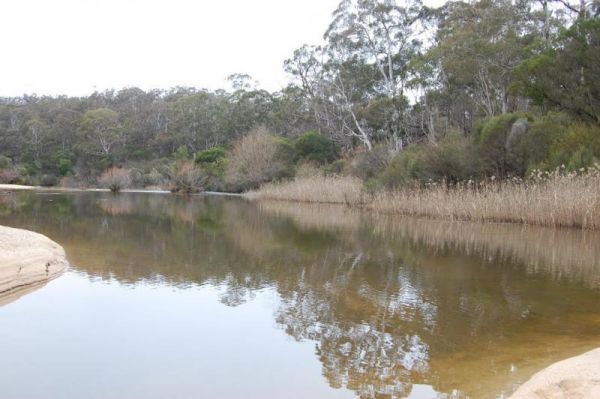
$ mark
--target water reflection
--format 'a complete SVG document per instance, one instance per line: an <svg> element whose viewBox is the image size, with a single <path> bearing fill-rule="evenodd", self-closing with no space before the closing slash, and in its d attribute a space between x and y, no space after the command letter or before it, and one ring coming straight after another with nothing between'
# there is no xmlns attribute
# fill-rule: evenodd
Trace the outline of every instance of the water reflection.
<svg viewBox="0 0 600 399"><path fill-rule="evenodd" d="M223 287L219 300L232 308L251 300L256 293L265 288L276 290L279 299L273 311L276 325L296 340L313 342L326 379L332 388L347 387L363 398L404 397L421 385L433 387L440 397L497 397L548 363L597 346L600 327L599 291L600 277L600 238L599 233L486 224L449 223L417 219L394 219L353 212L343 207L272 203L252 204L239 199L208 197L181 197L135 194L113 196L107 193L40 194L22 193L0 202L0 223L40 231L63 245L74 268L94 278L129 284Z"/></svg>

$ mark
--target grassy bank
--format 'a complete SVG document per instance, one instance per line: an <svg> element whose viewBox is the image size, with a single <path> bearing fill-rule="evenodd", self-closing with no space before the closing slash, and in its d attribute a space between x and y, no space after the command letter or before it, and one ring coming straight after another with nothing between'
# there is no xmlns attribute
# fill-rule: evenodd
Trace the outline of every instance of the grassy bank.
<svg viewBox="0 0 600 399"><path fill-rule="evenodd" d="M539 174L527 180L516 179L502 182L488 181L478 183L468 182L451 187L435 183L392 190L383 190L369 193L364 190L360 180L352 177L336 177L314 176L301 177L289 182L277 184L266 184L258 190L247 193L246 197L253 200L271 200L322 203L339 203L383 213L406 215L453 220L507 222L556 227L570 227L600 230L600 172L596 169L584 174L554 172Z"/></svg>

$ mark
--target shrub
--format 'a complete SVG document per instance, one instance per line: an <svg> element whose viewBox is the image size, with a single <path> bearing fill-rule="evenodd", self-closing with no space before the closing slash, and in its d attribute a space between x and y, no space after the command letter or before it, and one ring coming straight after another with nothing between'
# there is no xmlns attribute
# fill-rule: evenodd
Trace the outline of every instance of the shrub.
<svg viewBox="0 0 600 399"><path fill-rule="evenodd" d="M583 123L572 123L566 130L564 134L554 141L551 146L549 160L551 166L555 167L564 165L567 170L573 171L592 166L600 156L600 127L596 125L592 125Z"/></svg>
<svg viewBox="0 0 600 399"><path fill-rule="evenodd" d="M8 169L12 164L12 160L6 156L0 155L0 169Z"/></svg>
<svg viewBox="0 0 600 399"><path fill-rule="evenodd" d="M65 176L61 178L60 177L59 185L60 187L69 188L85 188L85 184L79 180L74 176Z"/></svg>
<svg viewBox="0 0 600 399"><path fill-rule="evenodd" d="M15 170L11 169L4 169L0 170L0 184L15 184L20 182L20 176Z"/></svg>
<svg viewBox="0 0 600 399"><path fill-rule="evenodd" d="M413 145L408 147L394 158L381 176L381 181L386 187L395 188L410 184L415 180L423 182L432 181L445 182L449 184L453 184L479 175L480 166L478 158L471 140L459 133L450 133L436 145Z"/></svg>
<svg viewBox="0 0 600 399"><path fill-rule="evenodd" d="M196 163L201 164L213 164L219 162L227 157L227 152L224 148L220 147L215 147L197 153L195 159Z"/></svg>
<svg viewBox="0 0 600 399"><path fill-rule="evenodd" d="M59 158L57 162L57 167L59 172L61 176L64 176L71 172L72 170L73 165L71 160L66 158Z"/></svg>
<svg viewBox="0 0 600 399"><path fill-rule="evenodd" d="M364 180L367 180L379 176L389 164L391 158L391 154L387 146L383 145L377 145L370 151L364 152L357 154L351 162L351 174Z"/></svg>
<svg viewBox="0 0 600 399"><path fill-rule="evenodd" d="M460 181L467 180L477 174L479 169L477 155L473 148L471 140L460 133L451 133L445 137L435 146L428 146L419 159L420 163L417 167L415 171L418 178L423 181L431 180L438 181L444 180L449 183L454 184Z"/></svg>
<svg viewBox="0 0 600 399"><path fill-rule="evenodd" d="M238 140L234 145L226 173L226 182L233 191L244 191L257 188L264 183L293 176L293 159L294 147L286 140L271 134L264 128L260 126Z"/></svg>
<svg viewBox="0 0 600 399"><path fill-rule="evenodd" d="M189 160L190 156L187 146L183 145L182 145L174 152L174 156L176 160L181 161Z"/></svg>
<svg viewBox="0 0 600 399"><path fill-rule="evenodd" d="M167 180L163 174L159 172L155 167L146 173L143 173L140 177L140 186L145 187L157 187L164 188L167 184Z"/></svg>
<svg viewBox="0 0 600 399"><path fill-rule="evenodd" d="M192 161L188 161L184 162L178 162L174 165L169 174L170 180L170 190L175 193L186 193L186 194L198 192L202 190L204 178L201 172Z"/></svg>
<svg viewBox="0 0 600 399"><path fill-rule="evenodd" d="M517 137L511 137L514 124L521 120L526 121L525 131L528 129L527 124L529 120L528 114L520 113L511 113L489 118L480 123L476 130L476 140L478 147L478 152L485 166L487 174L503 177L510 175L524 175L526 167L522 150L523 149L522 142L526 133L518 134Z"/></svg>
<svg viewBox="0 0 600 399"><path fill-rule="evenodd" d="M340 175L344 173L348 166L348 164L347 160L343 159L339 159L337 160L336 160L330 164L325 166L324 169L324 174L327 175Z"/></svg>
<svg viewBox="0 0 600 399"><path fill-rule="evenodd" d="M421 165L425 147L418 145L410 145L394 157L381 175L381 181L387 188L395 188L403 186L419 178L418 171Z"/></svg>
<svg viewBox="0 0 600 399"><path fill-rule="evenodd" d="M295 149L298 159L311 161L319 165L327 164L334 161L337 155L337 152L334 143L328 138L316 132L311 131L305 133L298 138L295 143Z"/></svg>
<svg viewBox="0 0 600 399"><path fill-rule="evenodd" d="M204 185L206 190L217 191L221 191L225 189L225 183L224 178L227 165L227 151L221 147L216 147L197 153L195 160L201 171L204 175Z"/></svg>
<svg viewBox="0 0 600 399"><path fill-rule="evenodd" d="M48 174L46 174L41 176L40 181L40 185L44 187L50 187L55 186L58 184L58 180L57 176Z"/></svg>
<svg viewBox="0 0 600 399"><path fill-rule="evenodd" d="M522 143L527 164L528 171L535 169L547 169L553 167L549 162L551 148L554 142L563 135L568 128L571 120L566 114L560 113L550 113L540 118L535 120L530 124L529 129Z"/></svg>
<svg viewBox="0 0 600 399"><path fill-rule="evenodd" d="M103 172L99 179L99 182L101 186L109 189L113 192L118 192L127 187L131 186L131 174L130 170L124 168L112 167Z"/></svg>

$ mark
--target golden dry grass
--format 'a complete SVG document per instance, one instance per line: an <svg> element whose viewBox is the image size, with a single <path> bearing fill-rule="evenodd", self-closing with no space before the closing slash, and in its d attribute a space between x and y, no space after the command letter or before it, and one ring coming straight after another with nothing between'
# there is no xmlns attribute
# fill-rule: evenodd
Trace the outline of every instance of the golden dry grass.
<svg viewBox="0 0 600 399"><path fill-rule="evenodd" d="M433 183L423 187L404 188L392 191L379 191L372 195L364 192L361 181L351 177L336 177L312 176L300 177L290 182L278 184L267 184L257 191L248 193L246 198L262 200L276 200L321 203L339 203L372 210L379 213L407 215L452 220L506 222L557 227L571 227L600 230L600 172L596 169L584 174L554 172L539 174L527 180L513 180L501 182L490 181L479 183L468 182L449 188L442 184Z"/></svg>
<svg viewBox="0 0 600 399"><path fill-rule="evenodd" d="M354 177L310 176L301 176L290 182L282 183L271 183L263 185L259 190L246 193L245 197L252 199L306 202L312 203L345 204L355 206L363 203L364 197L361 180Z"/></svg>

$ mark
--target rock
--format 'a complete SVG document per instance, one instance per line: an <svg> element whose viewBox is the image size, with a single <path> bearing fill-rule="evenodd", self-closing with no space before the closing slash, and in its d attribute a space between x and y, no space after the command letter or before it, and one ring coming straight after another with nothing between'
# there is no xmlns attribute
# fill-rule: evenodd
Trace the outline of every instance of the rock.
<svg viewBox="0 0 600 399"><path fill-rule="evenodd" d="M513 124L510 131L507 136L506 140L505 145L506 150L510 152L522 137L527 133L529 125L527 118L518 118Z"/></svg>
<svg viewBox="0 0 600 399"><path fill-rule="evenodd" d="M600 398L600 347L587 353L555 363L534 375L531 379L522 385L509 399L567 399Z"/></svg>
<svg viewBox="0 0 600 399"><path fill-rule="evenodd" d="M28 231L0 226L0 297L13 295L15 290L24 288L34 284L40 284L60 275L68 265L63 248L43 235Z"/></svg>

